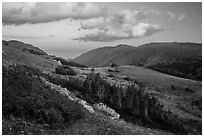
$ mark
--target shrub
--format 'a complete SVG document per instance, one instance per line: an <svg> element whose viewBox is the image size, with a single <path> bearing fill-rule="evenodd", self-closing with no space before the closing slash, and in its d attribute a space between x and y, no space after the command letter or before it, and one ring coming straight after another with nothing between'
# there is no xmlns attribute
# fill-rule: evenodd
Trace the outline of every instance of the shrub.
<svg viewBox="0 0 204 137"><path fill-rule="evenodd" d="M109 66L114 67L120 66L118 65L119 64L113 63Z"/></svg>
<svg viewBox="0 0 204 137"><path fill-rule="evenodd" d="M87 68L87 66L83 65L80 64L72 61L67 61L67 60L60 57L54 57L54 60L59 61L64 65L73 66L78 67Z"/></svg>
<svg viewBox="0 0 204 137"><path fill-rule="evenodd" d="M93 68L91 69L92 73L95 69Z"/></svg>
<svg viewBox="0 0 204 137"><path fill-rule="evenodd" d="M112 74L107 75L110 77L114 77L114 75Z"/></svg>
<svg viewBox="0 0 204 137"><path fill-rule="evenodd" d="M23 51L27 51L33 54L40 55L46 55L48 54L42 51L39 51L31 49L29 49L25 48L24 50L23 48Z"/></svg>
<svg viewBox="0 0 204 137"><path fill-rule="evenodd" d="M43 83L40 78L41 74L37 70L30 67L22 66L11 66L8 68L3 67L2 92L2 114L4 118L9 118L10 114L16 117L20 117L34 121L33 120L40 124L45 124L43 123L49 124L51 128L60 128L65 127L65 124L67 124L83 117L84 114L82 106L69 100L67 97L61 94L57 91L52 90ZM38 72L38 74L35 73Z"/></svg>
<svg viewBox="0 0 204 137"><path fill-rule="evenodd" d="M193 92L191 93L196 92L194 90L188 87L186 87L185 90L189 92Z"/></svg>
<svg viewBox="0 0 204 137"><path fill-rule="evenodd" d="M56 75L57 74L68 75L76 75L75 71L70 67L65 65L61 66L58 66L55 70Z"/></svg>
<svg viewBox="0 0 204 137"><path fill-rule="evenodd" d="M174 90L177 88L173 85L171 85L171 89L175 89Z"/></svg>
<svg viewBox="0 0 204 137"><path fill-rule="evenodd" d="M119 70L115 69L108 69L108 72L121 72Z"/></svg>
<svg viewBox="0 0 204 137"><path fill-rule="evenodd" d="M127 76L128 77L124 77L123 79L128 81L132 81L132 78L131 78Z"/></svg>

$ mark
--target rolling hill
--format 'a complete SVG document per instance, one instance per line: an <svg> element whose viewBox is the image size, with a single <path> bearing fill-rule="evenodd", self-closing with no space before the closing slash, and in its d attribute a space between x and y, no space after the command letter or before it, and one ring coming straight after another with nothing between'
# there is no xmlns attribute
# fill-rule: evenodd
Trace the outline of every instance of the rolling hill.
<svg viewBox="0 0 204 137"><path fill-rule="evenodd" d="M45 52L37 47L32 46L32 45L21 42L16 40L8 41L3 40L2 43L2 57L3 65L16 63L17 64L21 64L28 65L39 68L40 69L44 71L53 71L56 66L59 65L56 61L53 61L51 56L50 56Z"/></svg>
<svg viewBox="0 0 204 137"><path fill-rule="evenodd" d="M171 43L151 43L135 47L123 44L115 47L104 47L92 50L79 56L72 60L73 61L87 66L96 67L107 66L113 63L120 65L131 65L142 66L150 68L161 72L177 76L182 77L188 78L196 80L202 80L201 74L202 70L202 45L197 43L188 43L190 42L183 43L173 42Z"/></svg>
<svg viewBox="0 0 204 137"><path fill-rule="evenodd" d="M27 51L27 52L39 55L47 55L47 53L37 47L33 46L34 45L24 43L16 40L7 41L3 40L3 45L6 45L10 47L25 51Z"/></svg>
<svg viewBox="0 0 204 137"><path fill-rule="evenodd" d="M3 73L2 78L2 95L3 101L2 108L3 112L2 121L3 126L2 131L3 134L174 134L174 133L160 129L148 128L139 124L132 124L121 119L115 120L108 115L95 109L93 114L92 114L82 107L79 102L73 102L69 97L71 95L65 95L60 92L63 91L68 91L57 83L57 85L53 84L55 88L51 88L50 85L46 85L47 81L43 81L43 79L49 80L52 78L47 75L51 75L52 77L57 76L58 80L53 82L58 82L63 81L62 75L55 74L54 70L57 66L65 64L73 67L74 70L79 69L86 69L78 64L71 62L66 63L64 59L57 57L48 55L45 52L34 46L17 41L2 41L2 63L3 65L2 69ZM79 84L83 82L76 81L72 76L64 75L70 79L75 80L72 84L72 89L77 82ZM78 90L75 86L72 92ZM57 63L54 59L59 61L62 63ZM78 77L79 79L80 74L77 74ZM82 99L81 102L85 102Z"/></svg>
<svg viewBox="0 0 204 137"><path fill-rule="evenodd" d="M160 67L162 60L166 62L167 58L154 58L154 60L142 60L139 65L144 66L126 65L114 66L92 68L71 62L59 57L51 56L40 49L31 45L16 41L2 41L2 59L3 63L2 72L2 110L3 114L2 121L3 128L2 130L3 134L104 134L174 134L202 134L202 82L173 76L149 69L144 67ZM161 48L151 48L152 44L139 47L137 49L142 48L146 56L152 52L162 56L161 51L165 52L165 56L171 57L180 61L184 64L191 62L193 66L199 65L194 61L197 51L191 45L183 50L189 53L180 56L177 49L173 55ZM110 57L109 61L122 55L128 56L130 53L135 52L135 47L123 44L115 47L108 47L96 49L93 53L95 60L101 59L105 58L103 54ZM62 71L70 69L76 73L75 75L59 73L55 70L60 66ZM108 106L103 111L96 107L99 102ZM119 114L117 119L113 119L113 111L109 111L114 109L114 114ZM165 63L168 65L175 62L175 61ZM186 60L189 56L193 60ZM125 63L126 57L121 62ZM144 64L149 61L150 65ZM171 65L166 67L171 69ZM188 70L184 71L180 71L188 73ZM137 51L138 55L141 52Z"/></svg>

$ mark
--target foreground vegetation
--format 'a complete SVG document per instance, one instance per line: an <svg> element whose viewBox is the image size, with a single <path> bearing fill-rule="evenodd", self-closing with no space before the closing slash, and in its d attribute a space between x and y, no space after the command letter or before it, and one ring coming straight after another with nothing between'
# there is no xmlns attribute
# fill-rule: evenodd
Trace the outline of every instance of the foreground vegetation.
<svg viewBox="0 0 204 137"><path fill-rule="evenodd" d="M82 98L92 104L102 102L115 109L117 113L119 113L124 120L139 124L145 126L164 129L178 134L201 134L201 124L199 121L188 119L179 118L173 113L169 110L164 109L163 104L158 101L156 97L150 94L146 91L145 87L141 86L139 88L132 85L128 86L127 88L123 88L119 86L112 85L105 80L102 79L99 73L93 73L94 69L88 76L84 82L77 78L73 78L69 79L69 81L61 79L58 77L53 78L49 76L49 80L53 83L63 86L72 91L78 91L77 94L78 97ZM189 123L194 123L194 125L190 125Z"/></svg>
<svg viewBox="0 0 204 137"><path fill-rule="evenodd" d="M5 135L14 134L12 135L21 134L75 134L100 134L104 135L109 134L109 135L114 134L114 135L121 134L148 134L151 132L144 128L138 127L135 129L135 127L129 127L132 125L123 124L105 117L102 117L100 113L96 114L92 114L87 111L81 106L77 103L72 102L65 96L57 92L59 91L52 90L48 87L42 82L40 77L44 77L49 78L38 70L31 67L20 65L11 65L7 67L3 67L3 77L2 82L3 86L2 95L2 113L3 111L2 120L2 133ZM139 131L137 128L142 128ZM74 90L74 83L72 87ZM76 81L72 79L72 82ZM72 85L71 83L68 84Z"/></svg>
<svg viewBox="0 0 204 137"><path fill-rule="evenodd" d="M131 131L110 125L110 123L105 122L101 119L89 113L81 106L77 103L70 101L67 97L48 87L41 81L40 76L55 84L60 85L75 93L76 96L85 100L91 104L102 102L106 104L110 107L116 110L116 112L120 114L122 119L130 122L139 124L147 127L164 129L177 134L201 134L201 125L198 121L178 118L177 116L170 111L164 109L164 106L158 101L156 97L148 93L144 87L140 85L139 87L132 84L126 88L110 84L106 80L102 79L99 73L94 73L93 69L84 82L76 77L71 77L67 80L58 77L54 77L48 74L44 74L40 71L31 67L20 65L11 65L8 67L3 67L3 77L2 82L3 86L2 94L3 130L3 134L76 134L78 133L74 130L79 123L84 122L90 126L92 126L95 121L101 122L102 126L100 130L98 128L92 131L85 130L82 134L131 134ZM109 126L109 130L104 130Z"/></svg>
<svg viewBox="0 0 204 137"><path fill-rule="evenodd" d="M84 115L83 109L80 105L69 100L64 96L57 92L52 90L43 83L39 77L43 74L38 70L30 67L24 66L20 66L13 65L8 68L3 67L3 77L2 82L3 86L2 95L2 106L3 124L9 123L12 124L13 120L15 124L19 125L23 124L23 121L33 121L30 123L38 123L42 128L42 125L47 125L50 129L54 129L63 128L77 120L82 118ZM14 134L18 134L19 131L16 126L13 125L8 129L9 124L7 126L3 126L3 134L7 134L8 132ZM30 132L34 132L36 131L28 131Z"/></svg>

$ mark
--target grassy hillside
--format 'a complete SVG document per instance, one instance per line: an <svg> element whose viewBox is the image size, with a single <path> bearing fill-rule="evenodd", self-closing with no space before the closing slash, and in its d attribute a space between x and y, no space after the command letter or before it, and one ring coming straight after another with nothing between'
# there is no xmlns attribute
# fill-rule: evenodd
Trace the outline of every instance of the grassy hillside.
<svg viewBox="0 0 204 137"><path fill-rule="evenodd" d="M115 47L104 47L89 51L90 52L85 53L78 57L72 60L74 61L81 64L89 66L93 66L94 67L108 65L112 63L112 59L118 56L120 56L125 53L123 52L128 52L134 49L135 47L123 44L124 45L119 45ZM126 61L126 59L125 58L120 60L120 62L123 62L124 59L124 64Z"/></svg>
<svg viewBox="0 0 204 137"><path fill-rule="evenodd" d="M10 64L24 64L39 68L40 69L46 71L54 71L55 67L59 65L57 62L50 60L52 59L41 50L37 48L27 44L23 44L20 42L12 41L8 41L10 42L3 41L2 44L2 57L3 65ZM29 52L23 49L28 48L33 50L35 54ZM39 54L39 53L43 53L44 54Z"/></svg>
<svg viewBox="0 0 204 137"><path fill-rule="evenodd" d="M19 41L14 40L8 41L3 40L2 43L2 44L10 47L19 49L33 54L42 55L47 55L47 53L37 47L33 46L34 45L24 43Z"/></svg>
<svg viewBox="0 0 204 137"><path fill-rule="evenodd" d="M115 85L123 88L133 84L140 85L135 87L137 90L128 96L128 91L123 91L122 89L113 88L115 90L110 90L105 86L101 86L101 90L105 88L105 92L107 92L111 94L108 98L106 103L110 105L126 119L132 122L136 120L138 124L140 118L138 121L138 116L134 114L136 112L135 107L131 108L131 103L126 106L125 100L128 98L128 100L139 101L134 99L129 98L133 96L138 93L142 89L139 87L143 87L142 94L145 92L149 95L152 95L159 102L163 105L163 110L160 110L160 107L150 110L155 105L151 104L150 105L149 115L153 113L153 117L150 115L151 119L158 117L157 122L162 125L158 125L154 123L148 125L155 125L152 127L157 127L164 128L171 131L172 129L175 133L186 134L201 134L202 112L202 83L197 81L176 77L158 72L153 70L142 67L128 66L120 66L118 67L102 67L93 69L87 68L79 68L75 71L83 75L89 74L92 70L95 74L100 73L102 77L112 85ZM123 92L123 97L126 96L122 100L122 110L120 109L120 105L116 103L118 98L118 102L121 102L119 95L121 94L121 89ZM163 116L163 112L160 114L157 114L164 110L164 114ZM148 98L143 96L141 99ZM134 107L136 102L132 103ZM146 104L142 103L143 107ZM179 132L179 129L184 131ZM106 93L102 94L106 96ZM96 99L100 101L100 98ZM143 117L146 114L142 114ZM195 124L189 124L193 122ZM180 128L184 126L184 129ZM148 122L148 116L147 119L145 118ZM90 87L89 85L85 87ZM139 108L138 105L136 108Z"/></svg>
<svg viewBox="0 0 204 137"><path fill-rule="evenodd" d="M159 97L161 102L164 104L166 109L170 109L172 111L177 114L178 117L189 119L187 118L192 119L200 121L202 120L202 83L197 81L181 78L165 74L149 69L143 67L135 66L118 66L120 67L115 67L117 68L117 72L111 72L107 71L110 69L106 68L101 68L95 69L96 72L100 72L101 74L106 75L111 73L113 77L110 79L118 79L118 81L130 81L136 83L138 83L150 88L152 92L152 94L154 94Z"/></svg>
<svg viewBox="0 0 204 137"><path fill-rule="evenodd" d="M116 135L147 134L173 134L164 130L156 129L152 129L141 126L128 123L122 120L115 120L111 119L108 115L102 113L96 110L94 113L90 113L82 107L79 103L71 101L68 97L60 93L59 88L54 89L46 85L42 79L42 77L48 78L41 71L34 68L22 65L11 65L3 68L3 76L2 82L3 86L2 101L2 126L3 124L2 133L5 135L15 135L19 134L24 135L42 134L45 135L52 134L71 135L75 134L88 135Z"/></svg>
<svg viewBox="0 0 204 137"><path fill-rule="evenodd" d="M2 80L2 111L3 115L2 120L3 134L104 134L147 134L201 134L202 120L202 82L177 77L155 71L144 67L131 65L121 66L114 64L108 67L91 68L53 56L39 54L34 46L32 53L20 47L10 46L3 41L2 50L3 71ZM184 72L194 71L197 64L195 60L181 61L183 65L173 63L173 64L166 67L181 70ZM112 119L109 115L94 108L94 104L102 102L116 111L121 116L120 119ZM106 49L112 48L110 55L113 50L115 55L120 56L124 50L129 52L136 48L126 45L118 45L120 46L103 48L104 52L99 49L98 53L95 55L97 60L97 54L107 54ZM93 107L94 112L87 111L85 107L77 101L70 100L70 95L74 98L86 101L90 107ZM188 66L187 61L192 65L191 69L183 69L182 66ZM65 88L70 91L64 93ZM157 66L154 68L162 68Z"/></svg>
<svg viewBox="0 0 204 137"><path fill-rule="evenodd" d="M197 80L201 80L202 78L201 74L202 66L202 48L201 44L193 43L180 43L175 42L171 43L151 43L139 46L140 47L134 47L125 45L121 45L114 47L109 47L99 48L88 52L72 60L74 61L92 67L107 66L113 63L120 65L132 65L148 67L155 70L165 73L177 76L184 77ZM176 67L174 67L175 65L176 63Z"/></svg>

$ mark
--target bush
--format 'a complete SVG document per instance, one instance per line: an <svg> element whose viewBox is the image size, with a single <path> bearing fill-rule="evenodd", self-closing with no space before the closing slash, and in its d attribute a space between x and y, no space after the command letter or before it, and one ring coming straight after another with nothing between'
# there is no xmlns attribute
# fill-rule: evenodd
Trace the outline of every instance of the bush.
<svg viewBox="0 0 204 137"><path fill-rule="evenodd" d="M114 77L114 75L112 74L107 75L110 77Z"/></svg>
<svg viewBox="0 0 204 137"><path fill-rule="evenodd" d="M119 64L113 63L109 66L114 67L120 66L118 65Z"/></svg>
<svg viewBox="0 0 204 137"><path fill-rule="evenodd" d="M57 74L68 75L76 75L75 71L70 67L65 65L61 66L58 66L55 70L56 75Z"/></svg>
<svg viewBox="0 0 204 137"><path fill-rule="evenodd" d="M118 72L116 73L121 72L119 70L115 69L108 69L108 72Z"/></svg>
<svg viewBox="0 0 204 137"><path fill-rule="evenodd" d="M82 106L69 100L67 97L61 94L57 91L52 90L43 83L40 78L41 74L37 70L30 67L22 66L11 66L8 68L3 67L2 92L2 117L7 118L12 115L15 117L19 117L34 121L40 124L49 124L51 128L60 128L65 127L65 124L67 124L83 117L84 114Z"/></svg>
<svg viewBox="0 0 204 137"><path fill-rule="evenodd" d="M173 85L171 85L171 89L175 90L177 88Z"/></svg>
<svg viewBox="0 0 204 137"><path fill-rule="evenodd" d="M131 78L127 76L128 77L124 77L123 79L128 81L132 81L132 78Z"/></svg>
<svg viewBox="0 0 204 137"><path fill-rule="evenodd" d="M68 61L60 57L54 57L54 60L59 61L64 65L73 66L78 67L87 68L87 66L76 63L77 62Z"/></svg>
<svg viewBox="0 0 204 137"><path fill-rule="evenodd" d="M29 49L25 48L24 50L23 48L23 51L27 51L33 54L40 55L48 55L44 52L31 49Z"/></svg>
<svg viewBox="0 0 204 137"><path fill-rule="evenodd" d="M186 91L194 93L195 91L188 87L185 88Z"/></svg>

